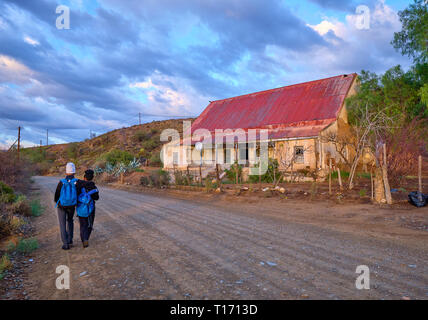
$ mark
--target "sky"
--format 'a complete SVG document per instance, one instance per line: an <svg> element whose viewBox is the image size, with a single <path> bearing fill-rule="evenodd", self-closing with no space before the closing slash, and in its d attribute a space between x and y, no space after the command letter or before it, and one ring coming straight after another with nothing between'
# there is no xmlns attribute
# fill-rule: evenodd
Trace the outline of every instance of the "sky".
<svg viewBox="0 0 428 320"><path fill-rule="evenodd" d="M138 124L138 114L142 113L142 122L199 115L211 101L317 79L365 70L381 73L398 64L407 69L412 62L396 52L390 43L394 33L402 29L397 13L414 1L396 0L121 0L0 0L0 148L7 148L17 139L17 127L22 126L21 135L24 147L46 143L46 130L49 129L49 144L80 141L89 137L91 131L99 135L111 130ZM61 20L63 11L55 12L59 4L69 7L69 29L57 28L57 20ZM370 19L361 27L362 19L356 8L361 5L367 6Z"/></svg>

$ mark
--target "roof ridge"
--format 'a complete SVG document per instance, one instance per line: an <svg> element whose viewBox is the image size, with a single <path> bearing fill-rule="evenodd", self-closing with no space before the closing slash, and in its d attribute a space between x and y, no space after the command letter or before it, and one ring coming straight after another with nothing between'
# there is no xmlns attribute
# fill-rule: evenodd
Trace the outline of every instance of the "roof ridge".
<svg viewBox="0 0 428 320"><path fill-rule="evenodd" d="M353 76L357 76L357 73L351 73L349 74L344 74L325 78L314 80L299 83L280 87L265 90L254 92L249 93L232 97L216 100L210 101L210 104L216 102L224 101L233 99L240 98L252 95L266 93L285 88L287 88L302 85L306 85L312 83L324 81L335 78Z"/></svg>

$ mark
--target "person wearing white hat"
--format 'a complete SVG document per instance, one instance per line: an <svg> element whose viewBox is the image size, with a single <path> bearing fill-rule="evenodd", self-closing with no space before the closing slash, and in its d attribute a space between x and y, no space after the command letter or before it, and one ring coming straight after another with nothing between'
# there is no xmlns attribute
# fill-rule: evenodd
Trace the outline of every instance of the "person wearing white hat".
<svg viewBox="0 0 428 320"><path fill-rule="evenodd" d="M74 221L74 215L77 202L77 192L76 185L78 181L74 176L76 169L74 163L70 162L66 164L66 175L65 179L61 179L58 183L54 198L56 204L59 222L61 238L63 244L62 249L67 250L73 245Z"/></svg>

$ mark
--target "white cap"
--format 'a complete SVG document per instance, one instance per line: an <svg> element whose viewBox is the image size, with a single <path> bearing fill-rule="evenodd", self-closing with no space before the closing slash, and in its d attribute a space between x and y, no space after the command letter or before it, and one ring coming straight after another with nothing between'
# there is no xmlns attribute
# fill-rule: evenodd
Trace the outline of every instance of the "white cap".
<svg viewBox="0 0 428 320"><path fill-rule="evenodd" d="M66 169L66 174L74 174L76 172L74 163L69 162L68 164L67 162Z"/></svg>

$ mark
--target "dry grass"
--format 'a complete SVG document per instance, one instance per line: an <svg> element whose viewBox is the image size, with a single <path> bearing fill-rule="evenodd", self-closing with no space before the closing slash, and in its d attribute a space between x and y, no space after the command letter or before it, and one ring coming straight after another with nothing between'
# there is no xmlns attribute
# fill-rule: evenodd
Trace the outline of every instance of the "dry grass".
<svg viewBox="0 0 428 320"><path fill-rule="evenodd" d="M0 260L0 281L4 276L5 272L12 269L13 267L13 265L10 260L8 255L6 254L2 256Z"/></svg>

